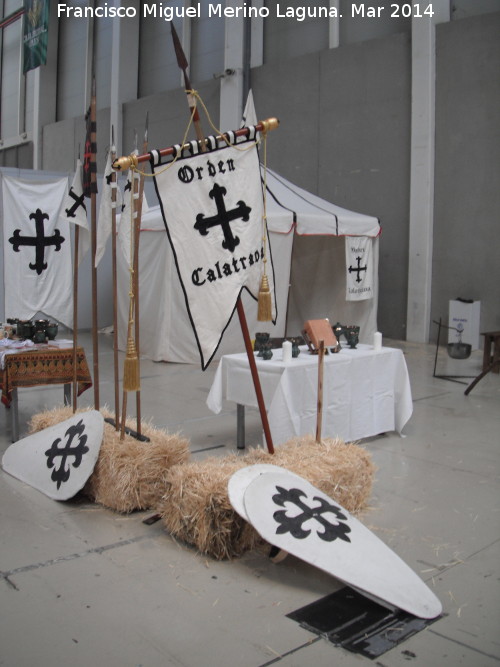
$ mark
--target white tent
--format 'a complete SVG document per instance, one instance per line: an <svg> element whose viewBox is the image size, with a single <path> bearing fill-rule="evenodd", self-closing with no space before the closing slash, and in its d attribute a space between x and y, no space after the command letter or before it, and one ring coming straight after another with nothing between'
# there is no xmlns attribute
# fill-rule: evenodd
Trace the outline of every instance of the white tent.
<svg viewBox="0 0 500 667"><path fill-rule="evenodd" d="M299 188L269 169L267 173L267 213L275 279L278 313L277 324L257 322L257 302L244 290L242 297L251 338L258 331L269 331L273 337L299 335L307 319L329 318L332 324L338 321L345 325L355 324L361 327L360 341L371 343L375 331L378 299L378 237L380 230L378 219L341 208ZM187 363L199 363L199 353L187 313L183 294L159 206L151 207L142 218L140 241L140 354L154 360ZM346 280L345 237L371 237L373 265L373 298L361 301L346 301ZM125 350L128 315L129 270L124 258L118 253L118 300L119 346ZM221 342L216 358L224 354L244 351L244 345L237 315L234 314Z"/></svg>

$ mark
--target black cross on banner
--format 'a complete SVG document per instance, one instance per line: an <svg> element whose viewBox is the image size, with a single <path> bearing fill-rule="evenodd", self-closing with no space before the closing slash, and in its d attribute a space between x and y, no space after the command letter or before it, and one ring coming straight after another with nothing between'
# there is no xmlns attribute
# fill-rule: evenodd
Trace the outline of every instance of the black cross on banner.
<svg viewBox="0 0 500 667"><path fill-rule="evenodd" d="M367 264L363 267L360 266L361 261L361 257L357 256L359 257L356 257L357 263L357 267L348 266L350 267L348 269L349 273L355 272L357 273L356 282L362 282L362 280L360 277L360 272L362 271L366 271L367 269Z"/></svg>
<svg viewBox="0 0 500 667"><path fill-rule="evenodd" d="M75 192L71 185L69 192L69 196L76 202L69 209L65 209L66 214L68 218L72 218L76 217L76 212L80 206L86 211L86 207L84 199L85 199L85 195L82 193L79 197Z"/></svg>
<svg viewBox="0 0 500 667"><path fill-rule="evenodd" d="M29 268L36 271L39 276L48 267L47 262L44 261L45 247L53 245L56 251L60 251L62 243L66 240L61 235L59 230L55 228L53 236L47 237L44 234L44 220L49 220L49 215L37 209L35 213L30 213L29 218L35 220L36 236L32 237L28 236L21 236L21 229L16 229L9 241L12 245L15 252L19 252L20 246L35 246L35 263L30 263Z"/></svg>
<svg viewBox="0 0 500 667"><path fill-rule="evenodd" d="M233 252L240 241L239 237L233 235L230 225L231 221L241 218L244 222L248 222L251 209L242 200L238 201L237 207L231 210L227 211L225 206L224 197L227 193L226 187L220 186L216 183L213 188L209 193L210 198L215 200L217 211L217 215L207 218L201 213L196 216L196 222L194 226L203 236L207 236L209 228L220 225L224 235L224 239L222 243L223 248Z"/></svg>
<svg viewBox="0 0 500 667"><path fill-rule="evenodd" d="M121 207L122 214L126 207L126 199L125 197L126 193L131 191L132 189L132 181L128 178L127 181L124 187L124 190L123 203Z"/></svg>

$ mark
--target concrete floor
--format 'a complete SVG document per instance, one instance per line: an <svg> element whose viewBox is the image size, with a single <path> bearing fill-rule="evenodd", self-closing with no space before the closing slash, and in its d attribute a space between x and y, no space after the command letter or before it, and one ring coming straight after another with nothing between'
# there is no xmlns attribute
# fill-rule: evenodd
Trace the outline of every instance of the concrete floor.
<svg viewBox="0 0 500 667"><path fill-rule="evenodd" d="M84 501L55 502L1 471L0 489L0 611L0 665L12 667L95 667L231 666L254 667L275 664L281 667L324 666L350 667L364 663L389 667L405 664L429 667L445 665L488 666L500 663L500 635L499 554L500 499L498 479L500 452L500 375L488 374L466 398L464 385L432 377L435 346L384 341L404 350L412 385L414 412L401 437L391 432L364 442L378 468L370 509L360 518L431 585L444 606L444 617L374 661L338 648L300 627L285 615L338 589L339 582L290 556L276 566L260 551L231 562L216 562L173 540L158 523L148 527L141 522L151 511L123 516ZM142 361L142 411L157 426L189 436L194 460L209 454L224 455L235 447L236 407L229 403L217 417L204 404L215 370L215 364L204 373L197 367ZM21 437L30 415L62 403L62 387L18 391ZM100 404L113 405L111 338L100 334ZM474 352L467 361L452 361L442 349L437 373L476 375L481 367L481 352ZM257 411L247 410L247 444L260 441L261 430ZM0 455L11 442L10 416L3 408ZM91 368L92 348L88 333L81 337ZM82 395L79 405L93 405L93 391Z"/></svg>

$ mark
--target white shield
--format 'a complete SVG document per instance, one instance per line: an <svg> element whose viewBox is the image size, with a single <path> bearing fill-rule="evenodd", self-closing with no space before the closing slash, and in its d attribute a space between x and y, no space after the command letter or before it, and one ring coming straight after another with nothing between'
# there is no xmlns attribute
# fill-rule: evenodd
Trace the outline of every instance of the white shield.
<svg viewBox="0 0 500 667"><path fill-rule="evenodd" d="M434 618L442 612L441 604L435 595L407 564L403 561L375 535L335 501L305 480L297 481L297 476L286 473L269 472L258 476L248 485L244 495L245 510L250 522L266 541L316 566L371 597L386 602L421 618Z"/></svg>
<svg viewBox="0 0 500 667"><path fill-rule="evenodd" d="M255 464L243 468L234 473L228 481L228 495L231 505L240 516L247 521L250 521L245 508L244 499L244 495L249 484L260 475L271 472L283 473L287 473L291 476L295 476L297 480L301 481L303 479L282 467L271 464Z"/></svg>
<svg viewBox="0 0 500 667"><path fill-rule="evenodd" d="M103 438L104 420L100 412L94 410L74 415L69 419L20 440L9 447L2 458L3 470L55 500L68 500L82 489L93 470L98 457Z"/></svg>

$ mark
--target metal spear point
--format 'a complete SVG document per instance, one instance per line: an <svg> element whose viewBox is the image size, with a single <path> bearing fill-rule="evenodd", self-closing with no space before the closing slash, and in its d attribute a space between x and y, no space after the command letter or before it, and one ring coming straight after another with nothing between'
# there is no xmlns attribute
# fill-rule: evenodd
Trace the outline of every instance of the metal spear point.
<svg viewBox="0 0 500 667"><path fill-rule="evenodd" d="M188 66L188 62L183 50L182 46L172 20L171 22L171 32L178 65L183 73L186 93L188 98L188 102L191 112L198 141L203 152L206 150L205 137L202 129L199 115L193 95L191 94L192 86L187 72Z"/></svg>
<svg viewBox="0 0 500 667"><path fill-rule="evenodd" d="M143 143L147 146L148 142L148 136L149 116L149 111L147 111L146 116L145 126ZM143 151L146 152L147 148Z"/></svg>

